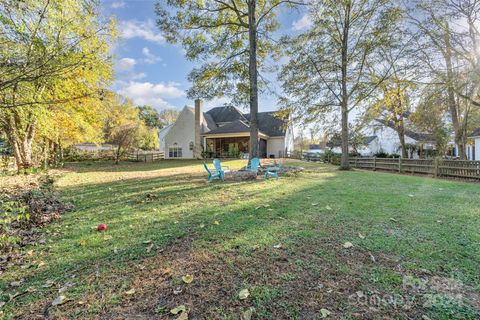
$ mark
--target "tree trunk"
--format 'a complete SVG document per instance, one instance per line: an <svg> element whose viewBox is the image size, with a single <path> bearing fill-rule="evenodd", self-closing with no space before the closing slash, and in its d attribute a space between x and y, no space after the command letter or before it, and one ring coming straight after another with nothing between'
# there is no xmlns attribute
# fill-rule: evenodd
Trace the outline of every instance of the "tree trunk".
<svg viewBox="0 0 480 320"><path fill-rule="evenodd" d="M454 132L454 138L455 142L458 146L459 155L460 159L466 159L465 147L464 138L464 130L460 124L457 106L457 102L455 98L455 90L453 84L454 80L454 76L452 58L452 48L450 40L449 30L447 25L447 30L445 33L445 42L446 48L444 57L446 64L447 78L446 80L447 84L448 106Z"/></svg>
<svg viewBox="0 0 480 320"><path fill-rule="evenodd" d="M258 125L258 121L257 117L258 113L258 85L257 62L257 29L255 13L256 9L256 0L250 0L248 3L249 38L249 79L250 87L249 85L250 105L250 158L259 157Z"/></svg>
<svg viewBox="0 0 480 320"><path fill-rule="evenodd" d="M403 124L402 124L398 126L397 131L398 136L400 141L401 147L401 157L404 158L408 158L408 154L405 141L405 130Z"/></svg>
<svg viewBox="0 0 480 320"><path fill-rule="evenodd" d="M36 120L32 118L24 130L20 129L23 124L20 117L13 110L13 113L5 116L9 118L4 122L8 125L4 129L8 140L13 150L14 156L18 171L29 169L34 166L33 158L32 157L33 153L32 149L33 145L33 140L36 133Z"/></svg>
<svg viewBox="0 0 480 320"><path fill-rule="evenodd" d="M349 29L350 17L350 6L351 5L347 4L345 15L345 19L343 27L342 52L342 63L341 67L342 75L341 84L342 88L341 101L341 127L342 149L342 153L341 160L340 169L345 170L350 170L349 159L349 150L348 145L349 145L348 122L348 90L347 86L348 48Z"/></svg>

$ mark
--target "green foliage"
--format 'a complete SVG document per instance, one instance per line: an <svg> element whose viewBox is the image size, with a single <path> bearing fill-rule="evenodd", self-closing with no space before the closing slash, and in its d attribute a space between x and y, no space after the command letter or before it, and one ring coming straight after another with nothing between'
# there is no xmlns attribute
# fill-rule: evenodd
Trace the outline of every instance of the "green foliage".
<svg viewBox="0 0 480 320"><path fill-rule="evenodd" d="M7 247L20 241L19 237L11 234L11 226L15 223L19 225L30 219L30 215L26 210L26 206L22 201L9 196L5 194L0 194L0 249L3 249Z"/></svg>
<svg viewBox="0 0 480 320"><path fill-rule="evenodd" d="M214 1L158 0L156 7L156 11L158 18L158 23L168 42L181 44L186 51L186 57L190 60L200 61L202 65L192 70L188 79L194 84L188 92L189 97L211 99L215 97L227 97L231 99L238 105L247 105L250 97L249 90L249 58L252 54L258 57L258 71L269 71L266 63L269 55L279 53L278 48L270 39L271 35L278 29L279 25L276 18L276 8L284 4L292 4L296 1L274 0L256 0L256 23L251 25L248 16L248 5L250 1L233 0L228 2ZM249 28L255 30L257 38L256 45L257 51L253 53L249 41ZM258 78L260 88L265 87L264 78Z"/></svg>

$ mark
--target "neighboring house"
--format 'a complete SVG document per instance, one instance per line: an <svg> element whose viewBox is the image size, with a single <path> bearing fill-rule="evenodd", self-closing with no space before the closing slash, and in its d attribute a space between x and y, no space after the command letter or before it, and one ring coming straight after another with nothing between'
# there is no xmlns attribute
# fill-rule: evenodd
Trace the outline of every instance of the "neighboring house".
<svg viewBox="0 0 480 320"><path fill-rule="evenodd" d="M398 137L398 133L391 127L386 124L375 121L369 126L367 126L363 133L366 137L365 146L358 150L362 156L371 156L377 153L382 152L399 155L401 154L401 147L400 140ZM436 145L435 139L432 134L419 133L406 129L405 132L405 142L407 146L415 146L417 150L413 150L410 147L409 154L409 158L419 158L419 153L428 150L434 150Z"/></svg>
<svg viewBox="0 0 480 320"><path fill-rule="evenodd" d="M476 129L472 131L472 133L468 135L468 140L466 146L466 155L468 160L480 160L480 128L476 128ZM459 157L458 152L458 148L455 148L455 156Z"/></svg>
<svg viewBox="0 0 480 320"><path fill-rule="evenodd" d="M91 152L104 151L114 150L118 147L116 145L108 144L103 144L85 143L80 143L82 144L77 144L73 145L73 149L74 148L81 151Z"/></svg>
<svg viewBox="0 0 480 320"><path fill-rule="evenodd" d="M195 108L185 106L174 124L160 132L161 138L160 148L165 150L165 159L184 158L189 159L202 157L202 154L211 157L235 157L249 153L249 143L250 135L249 114L244 114L239 110L232 106L216 107L206 112L202 111L202 100L195 100ZM261 157L277 158L285 156L287 152L293 151L293 135L292 128L288 126L285 121L275 116L275 112L259 112L258 116L259 136L259 152Z"/></svg>

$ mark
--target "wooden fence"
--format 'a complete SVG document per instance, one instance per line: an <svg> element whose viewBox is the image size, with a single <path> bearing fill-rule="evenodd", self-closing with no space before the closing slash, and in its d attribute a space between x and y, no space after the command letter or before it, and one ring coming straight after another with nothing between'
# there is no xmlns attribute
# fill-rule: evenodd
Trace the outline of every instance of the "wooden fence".
<svg viewBox="0 0 480 320"><path fill-rule="evenodd" d="M148 162L150 162L162 160L166 157L164 157L164 152L163 152L157 151L159 152L141 152L129 153L127 157L129 161Z"/></svg>
<svg viewBox="0 0 480 320"><path fill-rule="evenodd" d="M393 171L401 173L422 174L432 175L436 177L453 177L469 179L480 179L480 161L458 160L430 159L413 159L391 158L366 158L360 157L358 158L350 158L350 164L352 167L364 169Z"/></svg>

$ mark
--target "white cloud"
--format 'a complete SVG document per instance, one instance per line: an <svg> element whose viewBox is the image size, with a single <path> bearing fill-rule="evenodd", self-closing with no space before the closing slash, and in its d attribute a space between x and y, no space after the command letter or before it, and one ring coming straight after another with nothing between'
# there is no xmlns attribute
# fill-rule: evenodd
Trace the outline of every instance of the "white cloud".
<svg viewBox="0 0 480 320"><path fill-rule="evenodd" d="M116 9L120 8L124 8L126 7L126 3L123 1L115 1L111 4L111 8Z"/></svg>
<svg viewBox="0 0 480 320"><path fill-rule="evenodd" d="M138 80L143 79L147 77L147 74L142 72L138 73L133 73L130 75L130 79L133 80Z"/></svg>
<svg viewBox="0 0 480 320"><path fill-rule="evenodd" d="M298 31L301 30L306 29L312 26L313 22L312 22L311 18L308 13L306 13L298 20L293 22L292 25L293 29Z"/></svg>
<svg viewBox="0 0 480 320"><path fill-rule="evenodd" d="M178 88L179 84L171 82L169 83L159 83L155 84L148 82L141 82L132 81L125 83L121 83L122 87L118 91L118 93L133 100L134 103L138 105L150 105L154 107L162 108L171 107L169 103L164 99L171 99L183 97L186 93L184 91Z"/></svg>
<svg viewBox="0 0 480 320"><path fill-rule="evenodd" d="M142 52L145 57L145 59L143 59L144 62L148 64L154 64L154 63L162 60L160 57L155 55L151 53L149 48L148 47L144 47L142 50Z"/></svg>
<svg viewBox="0 0 480 320"><path fill-rule="evenodd" d="M145 40L160 44L164 44L165 39L162 35L158 30L153 20L149 19L146 21L131 20L125 21L120 21L119 25L120 37L125 38L123 39L141 38Z"/></svg>
<svg viewBox="0 0 480 320"><path fill-rule="evenodd" d="M116 64L116 69L121 72L131 72L136 64L136 60L132 58L121 58Z"/></svg>

